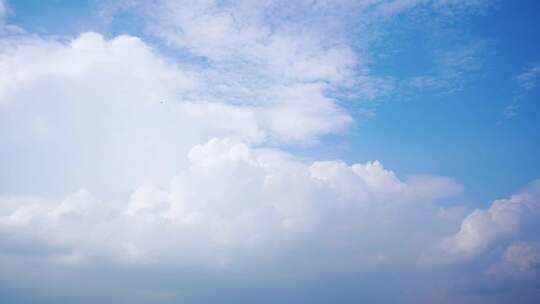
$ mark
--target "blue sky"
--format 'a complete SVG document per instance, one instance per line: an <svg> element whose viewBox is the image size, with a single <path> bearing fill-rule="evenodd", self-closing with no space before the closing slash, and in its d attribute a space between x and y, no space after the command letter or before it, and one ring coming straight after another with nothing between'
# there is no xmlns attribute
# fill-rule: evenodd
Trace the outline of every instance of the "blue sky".
<svg viewBox="0 0 540 304"><path fill-rule="evenodd" d="M536 234L540 223L540 103L540 4L534 1L444 0L274 1L65 1L0 0L0 267L0 295L11 303L55 302L64 297L72 302L213 303L277 302L282 303L349 303L361 301L381 303L535 303L540 279L540 240ZM228 296L214 298L215 291Z"/></svg>

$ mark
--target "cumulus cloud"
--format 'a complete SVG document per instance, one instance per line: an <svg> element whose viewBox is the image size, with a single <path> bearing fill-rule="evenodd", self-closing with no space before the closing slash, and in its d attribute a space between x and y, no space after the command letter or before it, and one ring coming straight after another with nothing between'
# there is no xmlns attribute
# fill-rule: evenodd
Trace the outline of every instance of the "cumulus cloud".
<svg viewBox="0 0 540 304"><path fill-rule="evenodd" d="M0 65L5 72L0 77L0 110L3 144L6 148L1 161L4 168L2 179L10 182L5 190L17 192L24 188L27 192L75 189L83 186L92 188L101 187L104 192L118 188L134 186L129 183L141 178L162 174L170 164L172 154L185 151L181 147L194 138L187 132L181 136L183 141L172 140L185 125L192 126L189 122L194 120L193 108L206 108L205 102L198 106L188 102L179 107L175 102L197 86L196 76L181 71L152 52L150 48L135 37L120 36L108 41L98 34L87 33L67 43L25 35L3 37L1 43ZM230 108L234 116L247 116ZM230 109L224 106L221 113L225 113ZM252 134L248 122L246 132ZM28 161L21 167L21 160Z"/></svg>
<svg viewBox="0 0 540 304"><path fill-rule="evenodd" d="M445 241L447 248L451 253L463 258L470 258L484 253L492 249L496 245L518 238L530 239L537 237L529 234L532 228L537 227L540 216L540 181L535 181L528 186L525 190L506 199L495 200L488 210L476 209L464 219L458 232ZM512 255L512 250L510 250L510 255Z"/></svg>
<svg viewBox="0 0 540 304"><path fill-rule="evenodd" d="M345 129L352 122L350 116L325 94L328 84L318 82L286 84L268 88L263 102L237 104L205 94L209 82L204 72L168 61L137 37L123 36L106 39L100 34L89 32L67 41L22 34L2 38L0 64L6 72L0 80L1 130L5 148L2 158L2 211L2 262L19 261L6 266L11 274L30 271L25 266L30 261L61 273L84 271L103 265L116 274L123 269L144 269L143 273L190 268L197 272L222 270L233 271L258 267L278 276L272 265L284 265L293 259L300 266L289 274L328 270L337 273L351 263L358 269L391 260L413 260L418 251L413 247L437 236L423 234L415 225L412 230L397 229L428 215L437 221L440 213L432 204L435 200L459 193L461 187L449 178L421 176L403 180L377 162L349 165L339 161L304 163L277 149L253 148L272 141L302 142L318 135ZM403 239L401 252L388 253L386 248L395 244L396 234ZM149 286L150 298L155 300L162 294ZM314 257L306 252L306 244L318 248ZM338 260L330 258L335 252L344 258ZM172 286L166 292L178 294ZM227 139L215 139L200 145L215 136ZM249 276L254 272L245 270L243 274Z"/></svg>
<svg viewBox="0 0 540 304"><path fill-rule="evenodd" d="M324 95L325 85L321 83L301 84L274 89L267 92L268 101L264 103L235 105L223 100L202 96L209 84L205 81L204 72L184 69L163 58L138 38L130 36L120 36L107 40L97 33L85 33L70 41L64 42L25 35L7 36L1 40L0 66L4 72L0 77L0 110L3 140L8 149L1 161L12 183L20 186L29 174L36 177L36 189L60 187L64 183L73 189L81 186L109 190L107 184L122 185L123 190L132 187L148 178L153 179L171 175L173 166L182 163L177 156L185 154L191 146L215 136L230 136L250 142L311 140L322 134L343 131L352 123L350 116L331 99ZM14 159L35 159L34 167L14 169ZM55 173L58 185L51 187L49 174L53 174L52 165L62 168L60 177ZM33 148L37 145L47 147L38 152Z"/></svg>
<svg viewBox="0 0 540 304"><path fill-rule="evenodd" d="M225 292L231 292L217 276L235 274L244 277L234 284L244 284L259 273L268 278L280 277L280 286L293 284L291 280L303 279L309 287L323 273L327 276L368 276L400 270L405 274L418 273L411 278L419 283L425 271L446 271L439 266L434 269L421 263L427 252L458 224L461 212L436 206L436 201L460 193L461 187L449 178L426 176L401 179L377 161L350 165L337 161L303 162L280 150L252 147L238 140L227 138L214 138L204 144L194 146L187 155L190 164L164 186L148 183L139 187L121 200L102 199L85 190L79 190L58 200L14 195L1 197L0 214L1 254L22 261L20 266L11 266L12 271L28 271L24 265L38 263L42 268L65 272L88 272L99 264L106 265L107 273L133 272L133 281L148 282L144 277L171 272L181 281L204 274ZM526 225L538 225L538 181L508 199L497 200L488 210L478 210L465 217L458 233L443 241L446 252L452 256L450 267L469 261L471 257L494 252L494 257L477 265L487 276L536 275L538 261L537 238ZM392 285L391 292L410 300L429 294L437 286L447 286L460 277L448 277L434 282L425 282L425 288L404 293ZM146 299L167 302L160 297L167 294L171 301L190 298L175 285L161 288L146 286ZM456 299L460 292L454 290L445 296ZM89 277L100 278L101 273L88 273ZM440 253L431 254L433 260L440 260ZM121 290L123 285L113 284L115 290ZM399 275L396 279L402 284L405 277ZM504 250L498 250L496 244L501 244ZM122 300L134 300L130 295Z"/></svg>
<svg viewBox="0 0 540 304"><path fill-rule="evenodd" d="M407 210L428 212L432 201L457 193L460 189L452 180L433 177L403 181L376 162L349 166L341 162L327 161L305 164L280 151L264 149L254 149L231 139L212 139L207 144L194 146L189 153L190 166L176 175L168 187L163 188L150 184L137 188L125 203L113 204L96 198L86 190L81 190L56 203L41 203L44 199L17 197L4 198L5 202L18 201L2 204L2 231L13 233L17 239L32 237L70 256L77 254L82 258L92 259L94 254L105 255L109 258L142 260L167 259L169 263L182 265L182 260L203 260L204 264L224 267L244 262L243 258L268 258L260 249L279 243L283 244L271 250L285 253L299 243L306 241L325 241L330 248L336 245L333 239L343 233L350 235L341 241L347 246L362 246L373 254L384 248L368 247L370 243L386 246L391 242L396 225L406 219ZM377 236L369 230L375 227L379 231ZM108 233L108 238L101 237L102 233ZM18 231L27 231L22 236Z"/></svg>
<svg viewBox="0 0 540 304"><path fill-rule="evenodd" d="M141 97L149 102L156 101L159 93L164 94L163 98L172 97L175 92L182 89L187 90L195 86L195 81L192 76L169 67L166 62L153 54L149 47L135 37L125 36L120 36L110 41L105 41L101 35L96 33L85 33L68 44L37 38L31 36L13 37L8 36L2 40L2 67L5 72L0 82L0 97L3 103L16 102L16 93L33 86L45 79L69 78L75 81L83 77L107 76L113 79L103 79L101 83L86 82L88 86L100 87L107 80L119 80L110 84L117 92L126 91L125 86L137 81L137 87L142 86L140 93L145 93ZM115 96L110 94L109 99L114 100ZM129 79L119 81L122 76ZM114 94L111 89L108 93ZM117 73L112 73L115 68Z"/></svg>
<svg viewBox="0 0 540 304"><path fill-rule="evenodd" d="M490 274L495 275L510 275L514 276L537 274L540 272L540 242L530 242L518 241L510 244L506 249L499 262L492 266L489 270Z"/></svg>
<svg viewBox="0 0 540 304"><path fill-rule="evenodd" d="M77 273L75 280L82 274L93 283L105 276L131 272L130 282L112 283L109 299L116 297L125 301L142 301L135 295L121 293L125 284L143 284L147 300L163 302L190 299L197 304L202 299L192 298L192 293L212 294L206 284L186 293L182 291L181 283L203 275L220 290L228 294L251 280L261 281L278 279L278 286L288 286L298 279L309 281L330 277L370 272L414 263L420 250L437 238L436 233L425 233L423 225L411 225L421 219L423 223L445 223L434 206L434 200L459 193L460 187L450 179L431 177L403 180L377 162L348 165L338 161L302 162L279 150L252 147L233 139L217 138L192 148L188 154L189 166L177 174L166 187L150 184L142 185L122 201L103 200L86 190L77 191L60 200L48 200L38 197L5 196L0 199L0 250L1 262L13 261L1 277L23 272L34 274L26 265L37 264L48 273L55 272L62 274ZM166 286L154 286L150 279L154 274L173 276ZM94 286L93 291L99 295L107 292L102 287ZM242 291L230 299L241 299ZM272 286L262 289L274 292ZM163 299L163 293L170 295Z"/></svg>

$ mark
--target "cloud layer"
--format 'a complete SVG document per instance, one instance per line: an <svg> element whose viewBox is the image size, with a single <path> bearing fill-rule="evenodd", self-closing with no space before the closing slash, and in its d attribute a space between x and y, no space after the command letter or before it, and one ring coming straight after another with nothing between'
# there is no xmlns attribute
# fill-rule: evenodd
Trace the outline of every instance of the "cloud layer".
<svg viewBox="0 0 540 304"><path fill-rule="evenodd" d="M405 297L400 301L454 301L475 302L450 283L467 274L469 283L482 285L491 280L504 282L509 276L519 280L527 280L538 275L538 237L535 233L540 217L539 181L510 198L495 201L488 210L476 210L464 217L459 209L437 207L436 200L460 193L461 187L449 178L425 176L401 180L377 162L348 165L337 161L301 162L280 151L269 149L254 149L233 139L215 139L192 148L188 155L190 165L179 173L164 187L146 183L133 191L125 201L106 201L85 190L79 190L58 200L15 195L2 197L0 227L3 262L18 261L9 268L17 272L29 272L28 265L35 264L64 273L87 273L93 281L111 273L133 272L132 280L144 284L149 277L174 274L163 289L173 302L192 298L192 294L184 298L177 288L183 288L192 277L206 276L220 289L230 292L250 280L261 282L279 277L279 286L288 286L298 279L306 281L306 289L326 278L355 278L366 285L373 276L401 272L388 287L389 295ZM416 274L410 278L419 285L428 273L435 271L440 276L421 289L409 289L403 280L413 270ZM480 272L473 275L467 271L452 275L448 268L464 266ZM235 275L241 276L229 287L218 277ZM158 301L160 293L150 284L146 289ZM354 292L354 284L340 287L337 292ZM357 294L365 299L376 296L376 290ZM133 296L114 294L123 301L134 301ZM105 264L108 272L90 272ZM246 301L247 293L240 293L234 299ZM511 289L499 294L505 298L513 294ZM210 286L201 286L201 292L209 292ZM101 287L96 287L99 295L107 291ZM112 288L123 289L122 285L113 284ZM441 288L441 294L429 294ZM526 289L519 292L531 293Z"/></svg>

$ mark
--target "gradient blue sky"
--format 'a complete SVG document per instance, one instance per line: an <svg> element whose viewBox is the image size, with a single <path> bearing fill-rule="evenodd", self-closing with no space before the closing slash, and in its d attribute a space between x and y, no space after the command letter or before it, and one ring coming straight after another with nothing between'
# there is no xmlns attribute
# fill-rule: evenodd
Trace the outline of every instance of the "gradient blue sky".
<svg viewBox="0 0 540 304"><path fill-rule="evenodd" d="M0 0L0 267L0 296L10 303L52 303L65 298L74 303L110 302L171 303L494 303L534 303L540 296L540 182L540 15L539 1L439 0L293 1L137 1Z"/></svg>

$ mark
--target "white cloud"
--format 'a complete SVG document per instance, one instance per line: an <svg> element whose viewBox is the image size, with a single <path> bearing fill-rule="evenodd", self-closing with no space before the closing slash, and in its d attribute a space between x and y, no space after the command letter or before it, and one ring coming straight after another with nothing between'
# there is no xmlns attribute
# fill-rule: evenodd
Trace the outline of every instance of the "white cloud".
<svg viewBox="0 0 540 304"><path fill-rule="evenodd" d="M268 276L278 275L284 284L298 278L309 278L312 273L377 273L400 270L406 273L438 272L440 276L436 283L445 286L460 278L449 276L443 263L434 268L418 264L420 258L450 230L454 229L462 214L461 210L442 209L432 204L438 199L454 195L460 191L459 185L447 178L425 176L402 180L377 161L350 165L337 161L302 162L279 150L252 147L235 139L215 138L206 143L194 146L188 154L189 166L182 170L165 187L146 183L121 200L103 200L82 189L59 200L47 200L37 197L2 197L0 204L0 229L2 254L8 254L45 268L53 267L58 271L78 272L104 265L112 273L136 269L139 278L166 270L181 276L186 268L218 274L231 272L250 277L254 268ZM483 254L501 241L504 251L494 250L496 260L490 259L475 266L491 275L530 275L536 273L538 258L536 230L524 226L537 223L538 215L538 182L508 199L498 200L487 210L475 211L464 219L460 231L445 242L451 255L465 257ZM148 287L148 292L166 292L179 295L175 287L160 289ZM451 291L445 297L456 297L456 291ZM17 271L27 271L21 265Z"/></svg>
<svg viewBox="0 0 540 304"><path fill-rule="evenodd" d="M517 80L519 84L523 89L527 90L531 90L535 88L540 77L540 63L536 63L536 64L531 65L527 70L516 77Z"/></svg>
<svg viewBox="0 0 540 304"><path fill-rule="evenodd" d="M101 193L127 190L147 181L165 181L185 162L178 156L186 153L191 146L216 136L229 136L253 143L274 142L302 142L315 139L322 134L345 131L352 121L348 113L336 105L334 100L324 95L328 85L321 83L302 83L268 89L263 102L234 104L207 94L212 84L207 81L205 72L181 67L163 58L137 37L120 36L107 40L97 33L85 33L71 41L63 42L52 39L44 39L25 34L5 37L0 40L0 67L5 73L0 74L0 101L1 133L7 150L0 161L6 170L1 174L11 182L3 186L10 191L21 191L29 176L33 176L32 191L50 191L57 194L82 187ZM27 165L20 167L21 160L28 160ZM44 147L38 154L36 146Z"/></svg>
<svg viewBox="0 0 540 304"><path fill-rule="evenodd" d="M237 65L244 63L256 65L257 71L253 72L257 76L269 77L272 82L293 81L312 81L323 80L335 83L343 82L346 78L352 75L352 69L357 63L356 56L343 37L331 36L327 29L316 24L310 29L302 26L304 21L294 19L288 10L303 10L306 15L320 13L320 7L306 2L299 2L295 5L273 2L241 2L223 3L216 1L206 1L179 3L172 1L159 1L157 5L142 5L150 19L150 30L152 34L165 39L178 47L184 48L210 59L212 64L220 65L233 62Z"/></svg>
<svg viewBox="0 0 540 304"><path fill-rule="evenodd" d="M279 137L291 140L299 140L307 138L314 138L319 134L327 134L337 130L345 131L352 123L352 118L335 104L334 100L325 96L323 92L327 86L320 83L313 84L302 84L275 88L269 94L277 101L267 109L260 111L260 118L263 123Z"/></svg>
<svg viewBox="0 0 540 304"><path fill-rule="evenodd" d="M361 69L365 64L348 36L351 25L345 17L353 12L360 12L374 1L329 3L323 2L300 1L292 3L284 1L250 2L241 1L237 2L204 1L192 2L158 1L150 5L143 1L128 2L125 6L140 12L147 25L147 30L150 35L157 37L169 45L191 58L194 64L203 58L211 95L241 103L261 104L267 102L270 97L267 93L286 88L293 88L309 83L325 83L325 90L352 88L362 92L355 94L363 99L369 99L385 91L388 87L380 85L382 78L365 72ZM367 35L363 40L369 41ZM321 92L327 97L326 92Z"/></svg>
<svg viewBox="0 0 540 304"><path fill-rule="evenodd" d="M120 36L107 41L100 34L86 33L67 43L25 35L4 37L1 41L0 66L5 73L0 74L0 108L2 144L6 148L1 160L3 169L2 179L10 181L7 191L54 192L59 193L83 187L102 193L132 188L147 178L153 179L166 176L170 166L176 163L175 153L185 153L189 147L207 136L209 130L221 128L218 118L230 113L240 125L234 132L240 136L258 136L257 126L250 123L250 117L233 107L223 106L215 111L205 103L182 102L198 85L199 81L192 73L181 71L157 55L139 39L128 36ZM197 117L197 111L205 111L209 118L215 116L214 126L205 127L205 121ZM221 118L222 124L231 124ZM224 133L231 129L223 126Z"/></svg>
<svg viewBox="0 0 540 304"><path fill-rule="evenodd" d="M418 9L429 9L436 12L451 13L456 11L473 10L487 5L485 1L432 1L416 0L382 1L378 0L329 2L325 1L267 1L253 3L249 1L178 1L161 0L150 3L142 1L121 1L104 8L102 13L112 20L118 11L125 10L138 12L145 23L147 33L181 53L181 60L205 69L204 78L208 84L204 98L216 98L237 104L263 104L271 102L277 90L293 90L308 83L314 83L323 89L318 99L338 103L332 96L337 96L336 91L349 99L360 100L372 100L385 95L395 89L393 76L377 75L371 71L369 58L375 56L369 52L371 44L385 35L383 28L399 13L413 13ZM453 59L462 61L441 63L446 69L407 82L406 86L417 88L429 85L449 91L459 90L464 84L463 74L478 65L469 58L479 48L472 47L454 50ZM343 125L341 120L331 129L337 131L342 130ZM318 124L315 129L329 129ZM288 138L296 140L296 135Z"/></svg>
<svg viewBox="0 0 540 304"><path fill-rule="evenodd" d="M281 243L271 251L281 256L304 242L325 242L326 250L343 250L344 257L355 251L350 245L367 251L359 256L354 254L346 259L356 259L382 251L393 242L395 233L412 233L421 227L414 226L398 232L411 214L420 213L432 214L434 221L437 217L436 211L430 211L430 204L435 199L455 194L460 189L452 180L433 177L403 181L376 162L349 166L340 162L329 161L307 164L297 161L280 151L264 149L254 149L232 139L212 139L207 144L195 146L189 153L190 166L175 177L169 187L161 188L148 184L134 191L127 203L115 203L99 200L84 189L68 196L58 204L52 202L43 205L39 200L13 197L3 199L0 221L2 234L11 234L18 239L32 238L37 246L51 247L44 252L43 258L60 254L70 256L76 255L81 262L94 263L95 259L124 260L144 264L160 260L162 266L179 266L195 263L202 267L230 267L243 264L245 259L256 260L269 258L263 250L274 244ZM15 245L8 243L3 246L4 250ZM310 264L318 263L316 258Z"/></svg>
<svg viewBox="0 0 540 304"><path fill-rule="evenodd" d="M529 242L517 241L510 244L503 253L499 262L491 266L489 270L489 274L497 276L504 275L520 276L533 274L540 272L540 242Z"/></svg>
<svg viewBox="0 0 540 304"><path fill-rule="evenodd" d="M512 102L505 107L503 111L503 115L507 118L509 119L518 115L518 111L520 107L519 100L522 98L518 97L515 97Z"/></svg>
<svg viewBox="0 0 540 304"><path fill-rule="evenodd" d="M490 208L486 210L476 209L463 220L459 232L445 240L444 246L451 254L459 258L467 258L479 255L491 249L495 244L520 237L529 238L530 224L537 222L540 217L540 181L535 181L523 191L508 198L494 201Z"/></svg>
<svg viewBox="0 0 540 304"><path fill-rule="evenodd" d="M349 166L337 160L305 164L278 150L250 148L271 141L301 142L323 134L343 130L352 123L350 116L324 94L330 85L316 82L275 85L266 89L263 102L233 104L205 94L209 84L204 72L168 62L138 38L122 35L108 40L95 33L85 33L69 42L24 35L3 38L0 65L9 73L0 79L1 130L6 151L2 158L3 180L9 181L4 190L14 193L41 193L39 198L12 196L2 206L2 235L11 235L2 245L4 251L21 252L29 248L44 262L72 267L106 261L110 263L158 263L160 267L175 266L228 267L270 257L267 252L280 256L302 249L301 243L324 241L326 250L340 250L351 259L363 266L362 259L382 261L381 253L394 242L394 235L410 233L396 228L422 213L438 218L438 211L430 205L434 200L458 193L461 188L448 178L420 177L403 180L377 162ZM339 240L339 231L345 231L359 237ZM203 145L196 145L214 136L231 138L213 140ZM381 225L376 235L369 229ZM339 242L345 242L345 249L338 249ZM365 249L365 254L349 253ZM421 241L410 241L404 248Z"/></svg>
<svg viewBox="0 0 540 304"><path fill-rule="evenodd" d="M481 69L483 64L482 56L486 48L486 43L480 42L470 44L449 49L450 48L439 49L434 52L433 64L433 71L427 75L416 76L404 81L406 86L418 89L430 89L445 93L449 93L463 90L470 81L476 76Z"/></svg>
<svg viewBox="0 0 540 304"><path fill-rule="evenodd" d="M514 97L511 102L504 108L503 113L504 117L508 119L515 117L519 114L519 110L524 99L526 95L525 93L532 90L536 87L538 80L540 77L540 63L536 63L534 64L530 64L528 68L523 73L519 74L516 78L517 83L520 88L519 92Z"/></svg>
<svg viewBox="0 0 540 304"><path fill-rule="evenodd" d="M8 37L2 39L1 65L4 72L0 81L0 99L2 103L14 102L15 94L34 86L45 79L54 81L59 78L69 79L73 82L87 77L86 85L98 87L110 81L107 87L112 87L115 91L107 90L108 99L114 100L116 96L111 94L121 94L136 83L136 87L142 95L140 99L146 99L147 103L156 102L160 98L174 97L175 92L180 90L186 91L195 87L195 80L193 76L171 68L169 64L152 53L151 49L136 37L124 36L119 36L110 41L105 41L102 36L96 33L86 33L67 44L30 37L19 39ZM89 82L91 76L95 78L91 80L101 80L94 82ZM125 100L120 100L116 102L128 102Z"/></svg>

